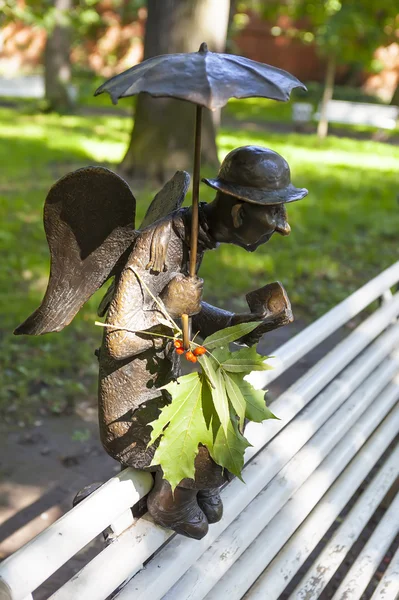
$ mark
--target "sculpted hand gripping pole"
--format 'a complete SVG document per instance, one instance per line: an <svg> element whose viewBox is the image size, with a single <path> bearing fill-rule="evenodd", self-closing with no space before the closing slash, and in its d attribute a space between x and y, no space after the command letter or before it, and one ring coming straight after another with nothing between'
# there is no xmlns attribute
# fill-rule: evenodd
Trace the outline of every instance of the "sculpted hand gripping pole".
<svg viewBox="0 0 399 600"><path fill-rule="evenodd" d="M223 515L219 489L230 477L212 460L205 446L200 446L195 462L195 479L182 480L173 494L159 467L149 467L156 448L148 445L151 431L149 423L157 418L160 408L169 402L168 394L160 388L180 375L180 360L170 339L159 336L172 334L156 299L160 299L170 315L176 318L184 312L192 317L194 330L205 338L220 329L239 323L262 320L261 324L239 342L248 345L256 344L263 333L292 321L291 305L281 284L273 283L246 295L251 312L237 315L202 302L202 279L188 276L191 208L181 208L189 182L188 173L178 171L154 199L139 230L134 227L135 199L126 183L111 171L95 166L69 173L52 187L45 202L44 223L51 256L51 272L47 290L41 306L16 330L16 334L37 335L63 329L95 291L110 277L114 279L100 306L99 312L111 327L105 329L99 353L99 418L101 439L106 451L122 465L154 471L155 485L147 500L148 509L155 521L184 535L199 539L207 533L209 523L217 522ZM286 203L301 199L308 191L292 186L288 164L280 155L268 149L254 146L245 146L234 150L225 158L217 178L203 181L217 191L214 202L200 205L197 265L198 270L205 251L216 248L219 243L232 243L252 252L260 245L267 242L275 232L286 235L290 232L285 207ZM138 331L158 332L159 337L142 334Z"/></svg>

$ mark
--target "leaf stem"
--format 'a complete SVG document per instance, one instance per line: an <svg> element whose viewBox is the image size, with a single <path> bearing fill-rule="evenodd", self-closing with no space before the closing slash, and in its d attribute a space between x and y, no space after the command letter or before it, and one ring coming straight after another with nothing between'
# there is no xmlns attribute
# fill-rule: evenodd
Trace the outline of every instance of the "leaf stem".
<svg viewBox="0 0 399 600"><path fill-rule="evenodd" d="M137 272L132 266L127 267L134 272L136 276L147 292L152 298L158 306L161 312L165 318L171 322L176 330L181 334L183 333L181 329L172 318L167 311L166 308L160 299L157 299Z"/></svg>
<svg viewBox="0 0 399 600"><path fill-rule="evenodd" d="M191 343L195 343L195 340L198 335L199 335L200 331L197 331L194 336L192 340L191 339Z"/></svg>
<svg viewBox="0 0 399 600"><path fill-rule="evenodd" d="M162 337L172 340L176 339L172 336L168 336L163 334L150 332L149 331L139 330L132 330L128 328L117 325L113 325L96 321L94 325L117 330L126 331L130 333L139 333L152 336L155 337Z"/></svg>

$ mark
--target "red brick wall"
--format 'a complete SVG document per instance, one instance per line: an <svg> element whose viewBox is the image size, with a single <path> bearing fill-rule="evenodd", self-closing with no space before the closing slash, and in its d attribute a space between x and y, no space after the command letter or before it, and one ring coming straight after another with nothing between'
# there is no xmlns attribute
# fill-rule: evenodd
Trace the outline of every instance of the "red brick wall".
<svg viewBox="0 0 399 600"><path fill-rule="evenodd" d="M270 33L270 24L250 13L248 25L235 37L234 41L237 47L237 52L254 60L268 63L288 71L304 82L313 81L323 82L325 71L324 61L318 57L314 45L306 45L296 40L283 35L276 37ZM394 43L386 47L377 48L375 56L384 66L380 73L359 75L358 82L366 92L377 95L383 100L389 103L399 83L399 43ZM345 83L345 78L349 69L343 65L338 67L336 79L336 83ZM283 30L290 24L280 19L279 24Z"/></svg>
<svg viewBox="0 0 399 600"><path fill-rule="evenodd" d="M144 33L146 14L145 9L140 9L137 20L127 24L122 22L120 15L108 7L109 1L103 0L100 6L105 25L97 31L97 36L93 39L86 39L74 46L71 52L71 61L107 77L111 76L139 62L142 58L142 40ZM42 29L14 21L4 26L0 32L1 39L0 50L0 72L10 77L22 72L28 72L39 68L43 61L43 56L46 39L46 32Z"/></svg>
<svg viewBox="0 0 399 600"><path fill-rule="evenodd" d="M303 81L321 81L324 76L324 67L323 63L316 54L314 46L310 45L306 45L297 40L292 39L282 35L278 37L271 35L269 24L255 16L251 15L249 23L234 39L240 53L247 57L260 62L264 62L288 71Z"/></svg>

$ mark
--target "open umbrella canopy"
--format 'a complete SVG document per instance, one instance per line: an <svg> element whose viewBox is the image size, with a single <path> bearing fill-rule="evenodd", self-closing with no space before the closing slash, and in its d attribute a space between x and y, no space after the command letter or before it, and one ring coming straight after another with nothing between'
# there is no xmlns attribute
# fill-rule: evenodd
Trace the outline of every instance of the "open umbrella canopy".
<svg viewBox="0 0 399 600"><path fill-rule="evenodd" d="M239 56L209 52L204 42L198 52L162 55L148 59L143 62L108 80L96 90L95 95L108 91L114 104L121 98L135 95L141 92L146 92L155 97L175 97L214 110L224 106L230 98L264 97L281 101L287 101L293 88L307 89L295 76L283 70Z"/></svg>

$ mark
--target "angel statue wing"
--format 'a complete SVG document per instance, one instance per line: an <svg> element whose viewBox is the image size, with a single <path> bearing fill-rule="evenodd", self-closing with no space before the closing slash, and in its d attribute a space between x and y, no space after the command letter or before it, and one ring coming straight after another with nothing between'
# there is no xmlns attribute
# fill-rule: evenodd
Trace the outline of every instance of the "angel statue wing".
<svg viewBox="0 0 399 600"><path fill-rule="evenodd" d="M127 183L112 171L101 167L87 167L68 174L59 180L49 191L44 205L44 227L50 251L51 263L49 282L44 298L39 308L15 330L15 334L37 335L61 330L70 323L81 307L103 284L112 275L120 259L132 244L137 236L134 226L136 201Z"/></svg>
<svg viewBox="0 0 399 600"><path fill-rule="evenodd" d="M138 233L135 229L136 201L127 183L120 177L108 169L101 167L87 167L68 174L60 179L49 191L44 206L44 227L50 251L50 276L46 292L40 307L13 332L17 335L38 335L61 330L70 323L83 305L109 278L120 273L127 259ZM177 172L155 197L146 213L141 229L181 207L190 181L189 175L184 172ZM114 281L100 305L99 313L105 314L113 295L115 286Z"/></svg>
<svg viewBox="0 0 399 600"><path fill-rule="evenodd" d="M142 229L164 217L181 207L182 205L190 183L190 177L188 173L184 171L177 171L174 176L170 179L156 195L151 203L141 224L140 229Z"/></svg>
<svg viewBox="0 0 399 600"><path fill-rule="evenodd" d="M173 212L179 209L182 205L190 183L190 177L188 173L184 171L177 171L174 176L170 179L156 195L152 201L140 226L140 231L158 221L160 222L158 226L154 228L151 245L151 253L147 268L158 272L164 269L170 234L171 223L162 220ZM97 312L100 317L104 316L108 310L114 294L116 285L115 279L109 287L100 304Z"/></svg>

